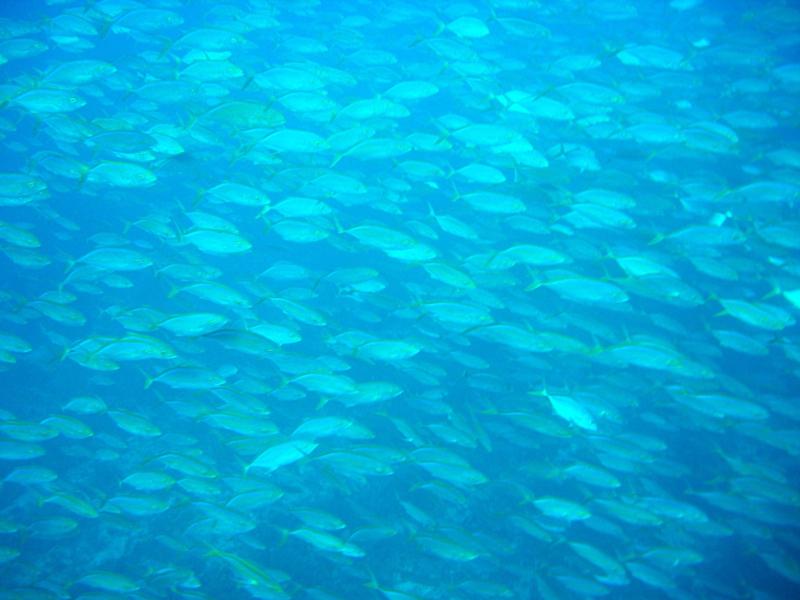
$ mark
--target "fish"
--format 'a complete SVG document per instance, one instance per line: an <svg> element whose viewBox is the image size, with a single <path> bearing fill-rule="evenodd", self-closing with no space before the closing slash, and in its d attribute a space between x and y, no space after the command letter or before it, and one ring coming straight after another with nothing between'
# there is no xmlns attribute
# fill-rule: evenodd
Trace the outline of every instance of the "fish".
<svg viewBox="0 0 800 600"><path fill-rule="evenodd" d="M0 274L0 371L4 393L0 416L0 578L14 597L379 598L797 597L796 476L800 442L798 311L800 307L800 147L796 139L800 70L795 54L800 13L791 2L742 0L735 11L714 2L467 0L455 3L163 2L54 0L6 9L0 22Z"/></svg>

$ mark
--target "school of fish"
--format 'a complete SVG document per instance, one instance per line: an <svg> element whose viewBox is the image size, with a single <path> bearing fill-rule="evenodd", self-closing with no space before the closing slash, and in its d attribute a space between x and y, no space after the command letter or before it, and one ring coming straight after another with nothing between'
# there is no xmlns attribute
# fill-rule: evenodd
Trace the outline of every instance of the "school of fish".
<svg viewBox="0 0 800 600"><path fill-rule="evenodd" d="M775 599L800 596L800 6L788 0L463 0L351 0L45 0L2 3L0 20L0 598L27 599L567 600L588 598Z"/></svg>

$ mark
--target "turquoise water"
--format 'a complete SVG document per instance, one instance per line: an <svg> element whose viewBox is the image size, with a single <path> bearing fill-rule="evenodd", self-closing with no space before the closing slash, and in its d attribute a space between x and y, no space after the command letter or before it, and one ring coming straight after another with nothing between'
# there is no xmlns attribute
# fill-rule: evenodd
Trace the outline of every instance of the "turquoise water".
<svg viewBox="0 0 800 600"><path fill-rule="evenodd" d="M797 133L800 86L800 13L791 2L498 0L469 2L55 1L2 3L0 27L0 598L370 599L793 598L800 596L800 441L798 312L800 308L800 148Z"/></svg>

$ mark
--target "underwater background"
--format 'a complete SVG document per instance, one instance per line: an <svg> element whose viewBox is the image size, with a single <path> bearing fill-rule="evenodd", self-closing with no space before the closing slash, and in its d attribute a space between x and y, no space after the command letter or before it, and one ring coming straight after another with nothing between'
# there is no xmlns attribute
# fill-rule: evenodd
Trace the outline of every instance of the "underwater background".
<svg viewBox="0 0 800 600"><path fill-rule="evenodd" d="M470 1L4 0L0 9L0 598L21 599L578 599L582 598L771 599L800 597L800 214L800 8L791 1L474 0Z"/></svg>

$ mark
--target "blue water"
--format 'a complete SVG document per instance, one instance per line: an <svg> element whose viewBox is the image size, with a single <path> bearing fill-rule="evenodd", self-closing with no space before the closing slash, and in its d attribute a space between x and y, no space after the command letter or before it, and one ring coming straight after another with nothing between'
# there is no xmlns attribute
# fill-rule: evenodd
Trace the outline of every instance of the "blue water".
<svg viewBox="0 0 800 600"><path fill-rule="evenodd" d="M248 598L347 599L796 598L800 593L800 413L797 409L800 293L800 148L798 138L800 11L787 2L597 2L505 0L483 2L146 2L3 2L0 21L0 598Z"/></svg>

